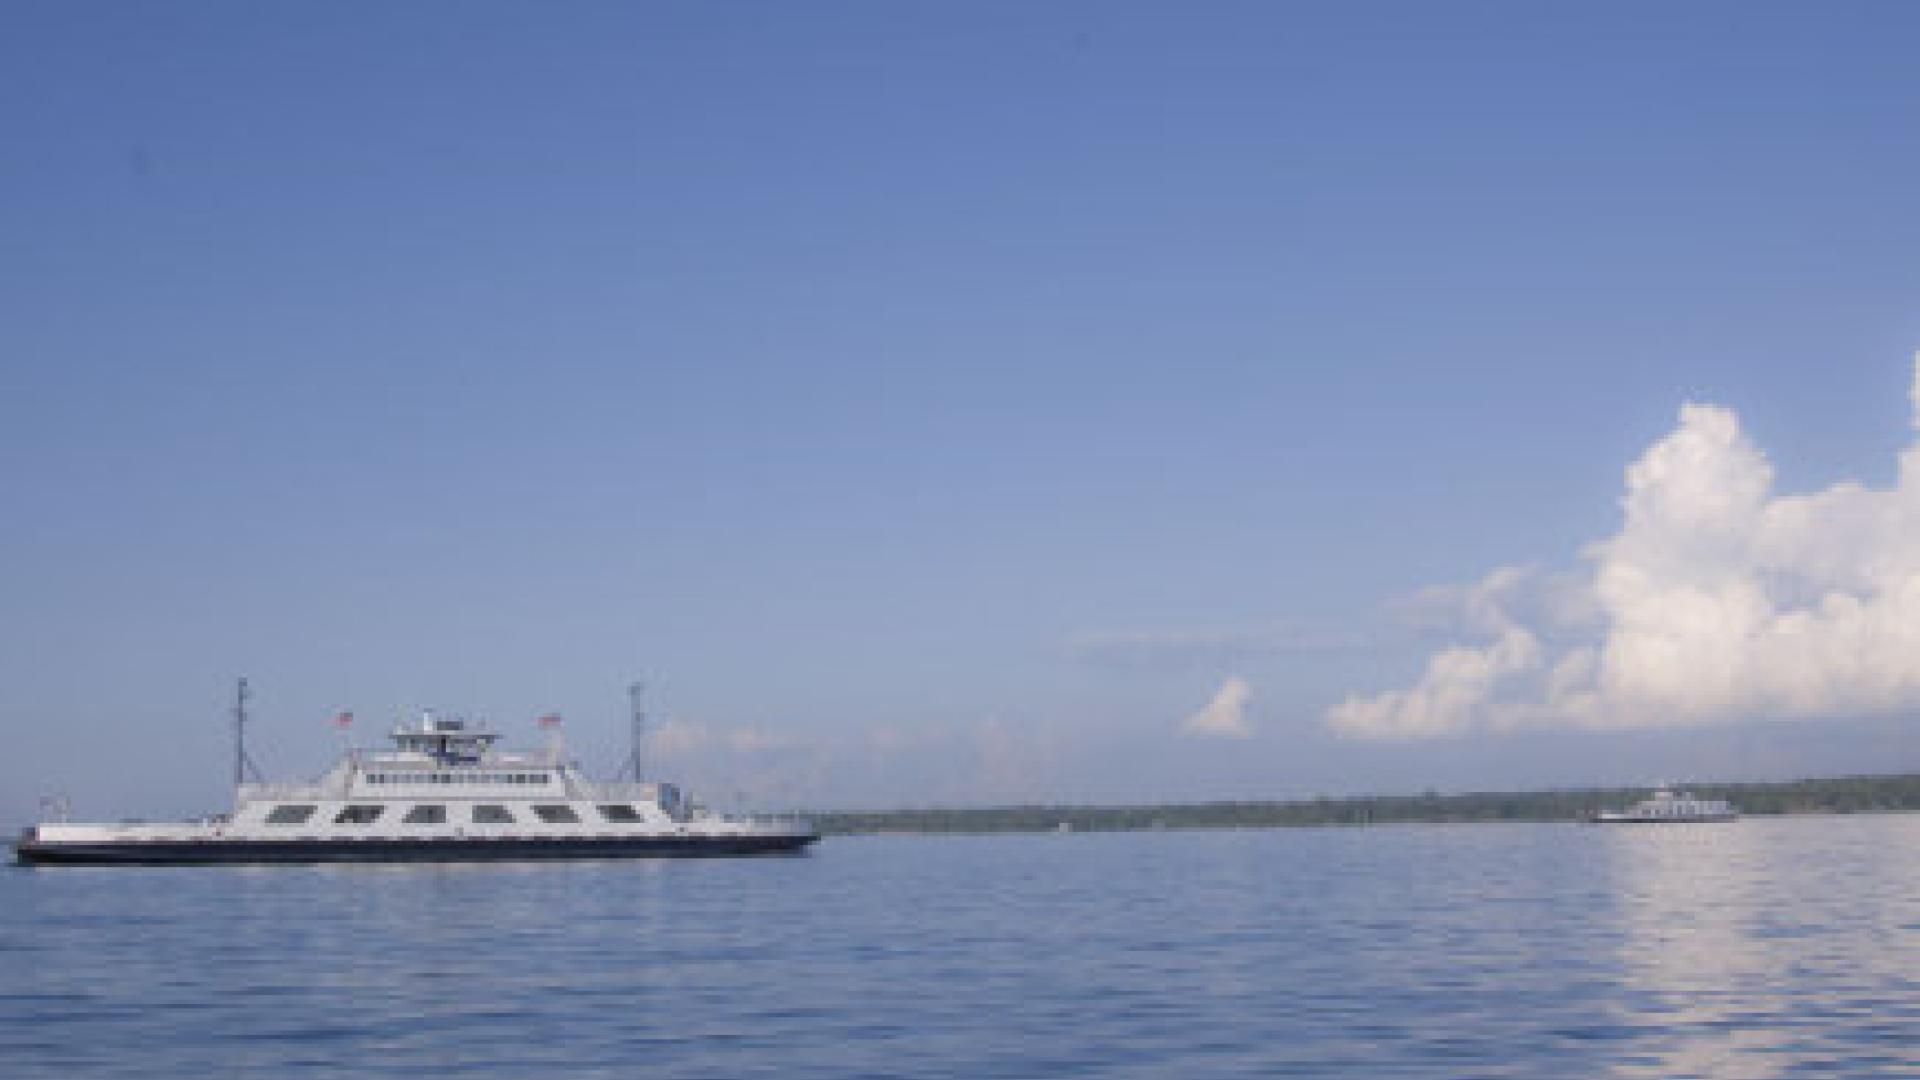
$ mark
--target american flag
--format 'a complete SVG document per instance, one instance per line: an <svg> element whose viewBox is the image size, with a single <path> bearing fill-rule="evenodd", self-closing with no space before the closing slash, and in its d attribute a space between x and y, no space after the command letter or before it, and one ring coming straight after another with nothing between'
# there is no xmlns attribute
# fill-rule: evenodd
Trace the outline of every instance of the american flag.
<svg viewBox="0 0 1920 1080"><path fill-rule="evenodd" d="M345 729L351 726L353 722L353 713L350 711L341 711L335 717L333 721L335 727L341 729Z"/></svg>
<svg viewBox="0 0 1920 1080"><path fill-rule="evenodd" d="M538 717L538 725L543 728L556 728L561 724L562 720L561 716L556 713L549 713Z"/></svg>

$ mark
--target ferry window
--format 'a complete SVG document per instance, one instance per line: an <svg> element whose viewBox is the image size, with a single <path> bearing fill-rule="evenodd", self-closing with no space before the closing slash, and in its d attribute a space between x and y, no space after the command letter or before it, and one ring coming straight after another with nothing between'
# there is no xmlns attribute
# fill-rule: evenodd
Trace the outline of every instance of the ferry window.
<svg viewBox="0 0 1920 1080"><path fill-rule="evenodd" d="M533 810L542 822L551 823L577 823L579 819L570 806L562 805L536 805Z"/></svg>
<svg viewBox="0 0 1920 1080"><path fill-rule="evenodd" d="M637 822L641 820L640 816L630 804L608 804L597 807L605 820L618 823Z"/></svg>
<svg viewBox="0 0 1920 1080"><path fill-rule="evenodd" d="M266 818L266 823L276 825L292 825L303 824L311 818L317 808L313 805L276 805L269 812Z"/></svg>
<svg viewBox="0 0 1920 1080"><path fill-rule="evenodd" d="M472 820L477 824L499 824L512 823L514 819L505 806L494 804L483 804L472 807Z"/></svg>
<svg viewBox="0 0 1920 1080"><path fill-rule="evenodd" d="M344 807L334 819L335 824L371 824L380 817L385 807L377 804L356 804Z"/></svg>
<svg viewBox="0 0 1920 1080"><path fill-rule="evenodd" d="M403 818L404 824L443 824L446 820L446 810L442 805L414 805Z"/></svg>

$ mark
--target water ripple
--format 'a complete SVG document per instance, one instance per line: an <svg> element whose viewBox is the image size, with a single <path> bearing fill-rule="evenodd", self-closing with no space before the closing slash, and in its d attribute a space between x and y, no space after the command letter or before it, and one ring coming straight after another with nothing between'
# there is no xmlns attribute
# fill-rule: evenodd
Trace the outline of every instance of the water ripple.
<svg viewBox="0 0 1920 1080"><path fill-rule="evenodd" d="M1542 825L987 837L833 839L808 858L541 866L6 871L0 883L0 1060L8 1077L173 1077L248 1070L288 1078L422 1070L461 1076L998 1077L1054 1076L1721 1077L1920 1075L1920 911L1919 818L1846 816L1648 830Z"/></svg>

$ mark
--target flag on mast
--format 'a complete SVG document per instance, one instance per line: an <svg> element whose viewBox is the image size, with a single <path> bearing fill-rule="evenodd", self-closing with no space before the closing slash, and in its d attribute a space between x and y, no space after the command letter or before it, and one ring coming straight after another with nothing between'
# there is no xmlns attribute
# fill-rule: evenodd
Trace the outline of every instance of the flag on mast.
<svg viewBox="0 0 1920 1080"><path fill-rule="evenodd" d="M342 730L349 728L352 725L354 717L352 711L341 711L334 718L333 722L335 727Z"/></svg>
<svg viewBox="0 0 1920 1080"><path fill-rule="evenodd" d="M559 727L562 722L561 716L557 713L548 713L539 717L537 722L540 727L546 729L551 729Z"/></svg>

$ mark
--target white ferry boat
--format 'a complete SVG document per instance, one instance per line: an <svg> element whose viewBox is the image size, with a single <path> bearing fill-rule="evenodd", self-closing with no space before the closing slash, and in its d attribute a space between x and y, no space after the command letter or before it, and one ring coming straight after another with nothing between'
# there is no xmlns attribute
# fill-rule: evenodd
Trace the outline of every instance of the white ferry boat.
<svg viewBox="0 0 1920 1080"><path fill-rule="evenodd" d="M1624 810L1600 811L1591 818L1595 823L1628 824L1704 822L1720 822L1735 820L1739 814L1728 801L1700 799L1687 792L1661 788L1650 797Z"/></svg>
<svg viewBox="0 0 1920 1080"><path fill-rule="evenodd" d="M819 839L810 824L798 820L717 815L694 806L673 783L596 783L565 758L557 740L547 751L498 751L495 732L429 714L392 730L393 750L351 750L321 779L307 784L237 783L233 812L190 822L90 824L47 822L26 828L14 847L18 862L32 864L188 864L298 862L508 860L740 855L800 851ZM245 745L236 739L236 773L245 776ZM244 690L235 728L244 727Z"/></svg>

